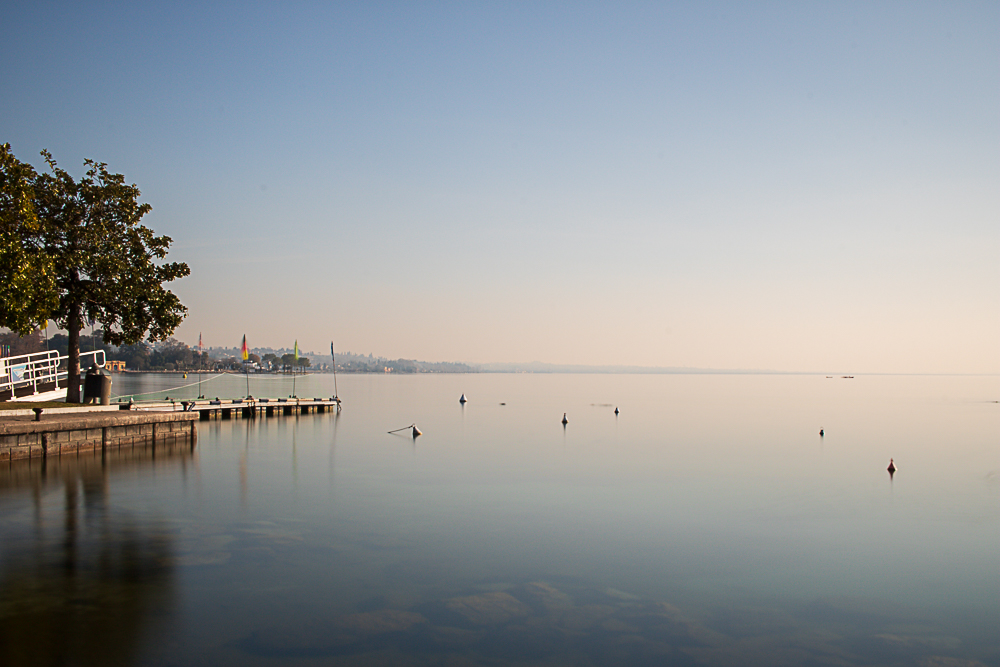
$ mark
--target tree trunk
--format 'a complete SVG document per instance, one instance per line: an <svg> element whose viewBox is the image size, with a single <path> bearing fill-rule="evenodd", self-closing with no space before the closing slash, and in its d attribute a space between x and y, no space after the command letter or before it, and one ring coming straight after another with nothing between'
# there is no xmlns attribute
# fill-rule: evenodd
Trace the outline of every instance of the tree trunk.
<svg viewBox="0 0 1000 667"><path fill-rule="evenodd" d="M80 354L81 306L75 305L71 307L67 325L68 343L68 370L66 403L81 403L81 397L80 387L81 381Z"/></svg>

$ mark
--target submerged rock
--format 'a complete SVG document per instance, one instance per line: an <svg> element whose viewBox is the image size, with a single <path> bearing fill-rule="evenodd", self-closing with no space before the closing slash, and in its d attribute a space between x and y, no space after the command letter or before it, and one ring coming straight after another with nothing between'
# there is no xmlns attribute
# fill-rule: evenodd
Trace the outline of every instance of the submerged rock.
<svg viewBox="0 0 1000 667"><path fill-rule="evenodd" d="M529 606L505 592L493 592L472 596L451 598L446 603L446 608L460 615L470 622L477 625L495 625L503 623L514 617L527 615L530 611Z"/></svg>
<svg viewBox="0 0 1000 667"><path fill-rule="evenodd" d="M614 614L616 610L615 607L605 605L589 604L571 608L565 611L562 615L560 621L560 625L566 629L580 631L587 630L597 625Z"/></svg>
<svg viewBox="0 0 1000 667"><path fill-rule="evenodd" d="M377 634L402 631L406 630L417 624L428 622L425 617L417 613L393 609L382 609L384 610L351 614L340 617L335 621L335 626L353 632L367 634Z"/></svg>
<svg viewBox="0 0 1000 667"><path fill-rule="evenodd" d="M526 584L524 588L526 595L530 597L531 601L540 605L549 611L567 609L573 607L574 604L570 596L551 585L545 582L536 581Z"/></svg>

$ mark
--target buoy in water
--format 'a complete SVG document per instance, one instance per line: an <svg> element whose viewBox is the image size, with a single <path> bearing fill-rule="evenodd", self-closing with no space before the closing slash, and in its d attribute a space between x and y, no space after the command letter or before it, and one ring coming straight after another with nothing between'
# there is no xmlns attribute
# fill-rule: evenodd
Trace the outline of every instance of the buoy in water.
<svg viewBox="0 0 1000 667"><path fill-rule="evenodd" d="M896 466L895 468L893 460L891 457L889 466L887 468L888 472L890 472L890 474L894 473L896 470Z"/></svg>
<svg viewBox="0 0 1000 667"><path fill-rule="evenodd" d="M187 374L185 372L183 375L184 380L185 379L187 378Z"/></svg>
<svg viewBox="0 0 1000 667"><path fill-rule="evenodd" d="M392 430L387 432L390 434L396 433L410 429L413 437L415 438L423 433L418 429L414 423L410 426Z"/></svg>
<svg viewBox="0 0 1000 667"><path fill-rule="evenodd" d="M824 436L824 429L820 429L819 434L821 437Z"/></svg>
<svg viewBox="0 0 1000 667"><path fill-rule="evenodd" d="M459 401L461 404L465 404L467 401L467 399L464 393L463 393Z"/></svg>
<svg viewBox="0 0 1000 667"><path fill-rule="evenodd" d="M614 412L616 415L620 414L620 411L618 407L616 407L614 411Z"/></svg>
<svg viewBox="0 0 1000 667"><path fill-rule="evenodd" d="M564 413L562 421L563 426L564 425L568 424L568 420L566 414L567 413Z"/></svg>

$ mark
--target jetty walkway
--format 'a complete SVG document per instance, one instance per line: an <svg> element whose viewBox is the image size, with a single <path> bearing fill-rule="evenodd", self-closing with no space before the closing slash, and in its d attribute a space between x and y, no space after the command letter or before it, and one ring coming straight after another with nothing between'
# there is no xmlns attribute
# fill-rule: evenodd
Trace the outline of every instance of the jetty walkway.
<svg viewBox="0 0 1000 667"><path fill-rule="evenodd" d="M162 444L189 443L193 451L197 441L197 421L221 419L291 416L339 410L341 403L336 397L328 398L282 398L278 399L260 398L123 403L106 406L79 406L33 408L26 402L23 409L0 411L0 463L21 459L41 459L73 453L94 452L105 453L108 449L155 448Z"/></svg>
<svg viewBox="0 0 1000 667"><path fill-rule="evenodd" d="M44 408L37 414L4 414L0 420L0 463L21 459L46 459L53 456L94 452L104 454L107 450L143 447L156 447L161 444L188 442L193 450L197 440L196 414L180 412L148 412L113 409Z"/></svg>
<svg viewBox="0 0 1000 667"><path fill-rule="evenodd" d="M340 409L341 401L335 397L327 398L251 398L242 399L182 400L151 402L131 404L131 411L150 412L179 412L196 413L200 420L243 418L249 418L298 415L312 412L323 413ZM127 404L120 404L124 409Z"/></svg>

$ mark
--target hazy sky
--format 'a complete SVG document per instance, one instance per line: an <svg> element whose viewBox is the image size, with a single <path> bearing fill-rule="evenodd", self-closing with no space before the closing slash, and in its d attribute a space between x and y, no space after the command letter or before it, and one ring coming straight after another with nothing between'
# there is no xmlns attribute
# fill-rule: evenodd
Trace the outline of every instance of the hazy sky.
<svg viewBox="0 0 1000 667"><path fill-rule="evenodd" d="M428 360L497 361L868 372L1000 372L1000 2L632 3L536 2L175 3L0 2L0 136L19 158L40 166L39 150L49 148L63 168L80 177L84 157L96 158L138 185L154 211L143 221L174 240L172 259L188 262L193 274L171 286L191 311L175 336L212 345L289 346L325 351L333 338L340 350Z"/></svg>

